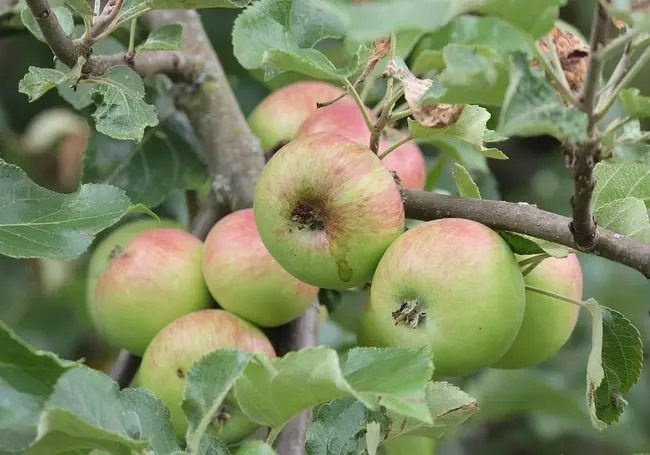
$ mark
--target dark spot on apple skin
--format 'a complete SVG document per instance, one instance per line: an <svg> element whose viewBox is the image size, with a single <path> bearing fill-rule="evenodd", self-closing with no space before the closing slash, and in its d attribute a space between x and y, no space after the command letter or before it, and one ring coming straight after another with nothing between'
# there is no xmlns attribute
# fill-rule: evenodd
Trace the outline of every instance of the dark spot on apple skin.
<svg viewBox="0 0 650 455"><path fill-rule="evenodd" d="M402 325L415 329L425 323L427 313L426 312L426 308L421 300L402 300L396 311L392 312L393 321L395 326Z"/></svg>
<svg viewBox="0 0 650 455"><path fill-rule="evenodd" d="M176 374L178 378L182 379L186 376L181 368L179 368L176 370Z"/></svg>
<svg viewBox="0 0 650 455"><path fill-rule="evenodd" d="M296 223L299 230L308 229L314 231L322 231L325 227L325 214L323 209L320 205L300 200L294 208L291 214L291 220Z"/></svg>
<svg viewBox="0 0 650 455"><path fill-rule="evenodd" d="M112 260L116 258L121 255L122 255L123 252L123 248L119 245L115 245L111 250L109 254L109 259Z"/></svg>

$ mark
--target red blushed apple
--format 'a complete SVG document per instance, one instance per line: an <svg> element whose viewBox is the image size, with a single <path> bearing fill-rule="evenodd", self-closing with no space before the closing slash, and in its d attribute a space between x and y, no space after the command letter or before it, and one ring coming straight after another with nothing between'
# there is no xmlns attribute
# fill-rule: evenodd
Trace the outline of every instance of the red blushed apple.
<svg viewBox="0 0 650 455"><path fill-rule="evenodd" d="M203 280L202 269L203 242L184 231L172 228L156 228L147 230L135 236L125 249L117 251L106 269L99 277L89 302L90 316L99 334L110 343L141 356L149 343L160 330L173 320L188 313L209 307L209 293Z"/></svg>
<svg viewBox="0 0 650 455"><path fill-rule="evenodd" d="M370 144L371 134L356 103L344 99L325 107L320 108L308 117L297 132L296 137L302 136L319 132L333 132L347 136L352 140L366 146ZM382 162L390 170L396 172L404 188L420 190L424 188L426 170L426 166L422 152L414 142L409 141L390 153ZM386 139L381 138L379 149L380 154L388 148L390 144ZM366 109L372 123L376 123L377 117L370 109Z"/></svg>
<svg viewBox="0 0 650 455"><path fill-rule="evenodd" d="M500 369L518 369L531 367L551 358L564 346L574 330L581 307L555 298L526 290L526 308L522 325L517 337L509 349L492 367ZM526 284L577 300L582 300L583 284L583 277L579 261L574 253L562 259L554 258L545 259L523 278ZM528 256L522 256L518 259L524 259Z"/></svg>
<svg viewBox="0 0 650 455"><path fill-rule="evenodd" d="M151 342L144 354L138 374L138 385L150 390L168 406L176 436L180 439L184 437L188 428L188 422L181 406L188 372L196 362L209 353L224 348L239 349L246 352L263 354L272 359L277 356L267 337L255 326L223 310L208 309L187 314L175 320L163 328ZM249 420L240 409L231 390L226 397L212 425L208 426L208 433L214 435L227 444L239 441L254 431L257 425Z"/></svg>
<svg viewBox="0 0 650 455"><path fill-rule="evenodd" d="M212 228L205 241L203 261L203 272L208 288L215 299L224 309L263 327L273 327L287 323L301 315L314 301L318 294L318 288L302 282L289 273L273 258L264 245L258 233L252 209L244 209L232 213L223 218Z"/></svg>
<svg viewBox="0 0 650 455"><path fill-rule="evenodd" d="M260 139L262 148L266 150L276 146L280 143L292 140L300 126L310 113L316 111L318 102L326 102L335 98L344 91L340 88L328 83L317 81L300 81L286 86L269 94L251 113L248 118L248 124L255 135Z"/></svg>
<svg viewBox="0 0 650 455"><path fill-rule="evenodd" d="M405 229L404 210L400 192L393 176L370 149L340 134L326 132L311 134L297 138L280 149L267 163L256 186L254 197L255 221L264 245L279 264L298 279L314 286L333 289L347 289L363 284L370 280L379 261L388 247Z"/></svg>
<svg viewBox="0 0 650 455"><path fill-rule="evenodd" d="M515 257L505 241L494 231L476 222L462 219L442 219L421 224L401 235L388 249L382 258L373 277L369 302L363 313L359 340L364 344L418 348L426 345L430 347L436 377L468 375L490 366L505 354L515 339L522 323L525 307L524 280Z"/></svg>

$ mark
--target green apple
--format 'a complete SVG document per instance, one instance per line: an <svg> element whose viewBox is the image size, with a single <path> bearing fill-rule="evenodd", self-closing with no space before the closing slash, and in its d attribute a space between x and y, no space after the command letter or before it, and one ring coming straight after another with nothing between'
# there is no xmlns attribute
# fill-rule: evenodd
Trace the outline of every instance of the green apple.
<svg viewBox="0 0 650 455"><path fill-rule="evenodd" d="M173 427L179 440L185 436L188 428L188 422L181 406L187 375L192 366L205 355L223 348L239 349L246 352L263 354L272 359L277 356L269 340L258 328L238 317L224 310L208 309L191 313L176 319L160 331L151 342L144 354L138 374L139 378L139 386L149 389L169 407ZM231 389L209 428L208 432L228 444L236 442L246 437L256 429L257 425L249 420L240 409Z"/></svg>
<svg viewBox="0 0 650 455"><path fill-rule="evenodd" d="M248 118L248 123L253 133L259 138L263 149L269 149L281 143L293 140L300 126L309 114L317 110L317 103L328 101L337 97L342 93L342 89L331 84L319 81L299 81L283 87L271 93L252 111Z"/></svg>
<svg viewBox="0 0 650 455"><path fill-rule="evenodd" d="M98 333L112 345L127 350L136 355L142 355L149 343L160 330L176 318L191 312L209 307L210 297L202 275L203 242L183 230L171 228L154 228L142 232L133 238L126 248L116 250L106 269L99 277L88 302L89 315Z"/></svg>
<svg viewBox="0 0 650 455"><path fill-rule="evenodd" d="M381 346L398 346L410 348L429 346L432 354L436 377L469 375L491 365L504 355L515 339L522 323L525 307L525 291L523 277L515 257L505 241L494 231L483 225L470 220L449 218L423 223L407 231L389 247L379 264L373 278L369 302L362 316L360 341Z"/></svg>
<svg viewBox="0 0 650 455"><path fill-rule="evenodd" d="M209 290L214 298L222 308L262 327L275 327L289 322L300 316L317 298L318 288L302 282L286 271L269 253L259 236L255 222L253 209L242 209L234 212L221 219L210 231L205 241L203 260L203 274Z"/></svg>
<svg viewBox="0 0 650 455"><path fill-rule="evenodd" d="M254 197L254 214L259 233L266 248L280 265L301 281L321 288L346 289L360 285L370 280L379 261L388 247L405 230L405 215L400 191L391 173L368 148L342 135L330 132L322 132L297 138L280 149L267 163L256 186Z"/></svg>
<svg viewBox="0 0 650 455"><path fill-rule="evenodd" d="M371 134L366 124L360 109L354 101L344 99L333 104L319 109L307 117L296 134L297 138L310 134L329 131L342 134L363 145L369 146ZM395 172L399 178L403 188L420 190L424 189L426 177L426 166L423 154L414 141L408 141L390 153L382 162L388 169ZM380 154L384 151L393 143L407 136L403 133L398 133L391 142L381 137L379 147ZM372 123L376 123L377 118L371 109L365 109Z"/></svg>
<svg viewBox="0 0 650 455"><path fill-rule="evenodd" d="M579 315L580 306L528 290L526 290L526 308L522 325L516 339L509 350L491 367L501 369L519 369L534 366L554 356L565 344L573 332ZM524 277L525 284L578 300L582 300L583 284L583 277L579 261L575 254L570 254L565 258L546 258ZM524 260L527 255L519 257Z"/></svg>

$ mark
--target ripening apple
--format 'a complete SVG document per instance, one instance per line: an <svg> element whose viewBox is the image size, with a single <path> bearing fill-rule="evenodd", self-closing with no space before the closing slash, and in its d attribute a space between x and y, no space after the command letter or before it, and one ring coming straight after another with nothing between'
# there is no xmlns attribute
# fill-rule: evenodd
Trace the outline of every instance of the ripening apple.
<svg viewBox="0 0 650 455"><path fill-rule="evenodd" d="M400 191L391 173L368 148L336 133L325 132L312 134L297 138L280 149L269 161L263 170L254 192L254 214L259 233L265 246L279 264L298 279L314 286L332 289L348 289L370 280L379 261L388 247L405 230L405 216Z"/></svg>
<svg viewBox="0 0 650 455"><path fill-rule="evenodd" d="M523 321L517 337L509 350L491 367L501 369L519 369L531 367L551 358L565 345L575 328L580 308L579 306L531 291L526 290L526 308ZM524 277L525 284L546 290L573 299L582 300L583 278L579 260L575 254L570 254L565 258L546 258ZM519 259L524 259L529 256L520 256Z"/></svg>
<svg viewBox="0 0 650 455"><path fill-rule="evenodd" d="M417 348L427 345L431 350L436 377L469 375L493 364L508 350L518 333L524 316L525 302L524 280L515 257L505 241L494 231L474 221L450 218L427 222L407 231L390 246L381 260L373 278L369 301L362 316L360 341L372 345Z"/></svg>
<svg viewBox="0 0 650 455"><path fill-rule="evenodd" d="M99 334L111 344L137 355L142 355L150 341L162 328L175 319L190 312L206 308L210 305L209 293L203 280L202 269L203 242L183 230L171 228L153 228L140 233L123 249L116 250L106 269L99 277L88 303L90 317Z"/></svg>
<svg viewBox="0 0 650 455"><path fill-rule="evenodd" d="M263 244L256 227L253 209L242 209L234 212L221 219L210 231L205 241L203 260L203 274L209 290L221 307L262 327L275 327L289 322L300 316L314 301L318 294L318 288L302 282L286 271L271 255Z"/></svg>
<svg viewBox="0 0 650 455"><path fill-rule="evenodd" d="M223 348L231 348L253 353L265 354L270 360L276 357L275 351L267 337L254 325L224 310L208 309L187 314L175 320L162 329L151 342L144 354L138 374L139 378L139 386L150 390L169 407L172 424L177 438L182 439L186 434L189 424L181 406L187 375L192 366L205 355ZM227 444L236 442L244 438L256 429L257 425L249 420L240 409L231 389L209 428L208 433L214 435Z"/></svg>
<svg viewBox="0 0 650 455"><path fill-rule="evenodd" d="M319 132L331 131L347 136L351 139L369 147L371 135L360 110L356 103L344 99L325 107L320 108L307 117L295 136L298 137ZM425 183L426 166L423 154L415 142L409 141L391 152L382 162L389 169L396 172L403 187L408 189L423 190ZM388 148L391 143L382 137L379 144L379 154ZM372 123L376 123L377 117L370 109L365 108ZM406 136L401 132L398 140Z"/></svg>
<svg viewBox="0 0 650 455"><path fill-rule="evenodd" d="M251 113L248 118L248 123L253 133L259 138L263 149L269 149L281 143L293 140L298 129L308 115L317 110L317 103L331 100L343 93L342 89L331 84L319 81L300 81L288 85L277 90L268 95Z"/></svg>

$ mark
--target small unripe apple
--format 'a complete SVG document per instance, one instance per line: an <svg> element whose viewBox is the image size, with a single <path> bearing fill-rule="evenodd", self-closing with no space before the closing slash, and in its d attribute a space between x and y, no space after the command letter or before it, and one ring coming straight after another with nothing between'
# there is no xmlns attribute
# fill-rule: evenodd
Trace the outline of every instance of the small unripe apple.
<svg viewBox="0 0 650 455"><path fill-rule="evenodd" d="M379 264L373 278L369 302L362 316L360 341L381 346L394 346L417 348L427 345L431 351L436 377L469 375L493 364L508 350L520 330L525 308L525 297L523 277L514 255L506 243L496 232L474 221L450 218L427 222L407 231L389 247Z"/></svg>
<svg viewBox="0 0 650 455"><path fill-rule="evenodd" d="M519 369L531 367L551 358L563 347L573 332L581 307L555 298L526 290L526 308L523 321L517 337L509 349L492 367L500 369ZM575 254L569 254L565 259L546 258L524 277L525 284L577 300L582 300L583 278L579 261ZM529 256L520 256L519 259L524 259Z"/></svg>
<svg viewBox="0 0 650 455"><path fill-rule="evenodd" d="M175 320L162 329L151 342L144 354L138 374L139 378L139 386L149 389L169 407L172 424L178 439L184 438L188 428L188 422L181 405L188 372L196 362L209 353L224 348L231 348L253 353L261 353L272 359L276 357L275 351L267 337L256 327L240 318L224 310L208 309L187 314ZM240 409L231 389L207 431L227 444L236 442L244 438L256 429L257 425L249 420Z"/></svg>
<svg viewBox="0 0 650 455"><path fill-rule="evenodd" d="M259 236L255 222L253 209L243 209L232 213L221 219L210 231L205 241L203 261L203 273L209 290L221 307L262 327L275 327L289 322L300 316L314 301L318 294L318 288L302 282L286 271L269 253Z"/></svg>
<svg viewBox="0 0 650 455"><path fill-rule="evenodd" d="M327 132L312 134L298 138L281 148L267 163L256 186L254 197L255 220L264 245L280 265L303 282L322 288L347 289L364 283L370 280L379 261L388 247L405 230L405 216L400 191L392 175L368 148L336 133Z"/></svg>
<svg viewBox="0 0 650 455"><path fill-rule="evenodd" d="M179 229L167 228L153 228L140 233L124 248L115 250L112 260L98 280L89 302L89 314L99 334L112 345L142 356L149 343L160 330L173 320L190 312L206 308L210 305L209 293L204 282L201 268L203 249L203 243L192 235Z"/></svg>
<svg viewBox="0 0 650 455"><path fill-rule="evenodd" d="M90 302L94 293L97 280L104 272L117 252L124 249L133 239L137 235L147 230L155 228L181 228L181 226L177 221L163 219L159 221L152 218L145 218L123 224L106 236L94 249L88 264L87 285L87 298Z"/></svg>
<svg viewBox="0 0 650 455"><path fill-rule="evenodd" d="M331 105L321 108L309 115L297 132L296 137L300 137L309 134L329 131L344 135L365 146L369 146L371 135L360 110L355 102L347 100L341 100ZM382 162L389 170L396 172L404 188L420 190L424 188L425 181L426 167L423 154L419 148L413 141L409 141L390 153ZM379 143L379 153L385 151L391 143L382 136ZM377 122L377 117L371 110L366 108L370 119L373 124ZM405 137L402 133L400 138Z"/></svg>
<svg viewBox="0 0 650 455"><path fill-rule="evenodd" d="M269 94L251 113L248 118L248 123L253 133L259 138L263 149L269 149L280 143L293 140L299 127L311 112L316 111L318 102L326 102L335 98L342 93L342 89L331 84L319 81L300 81L288 85Z"/></svg>

